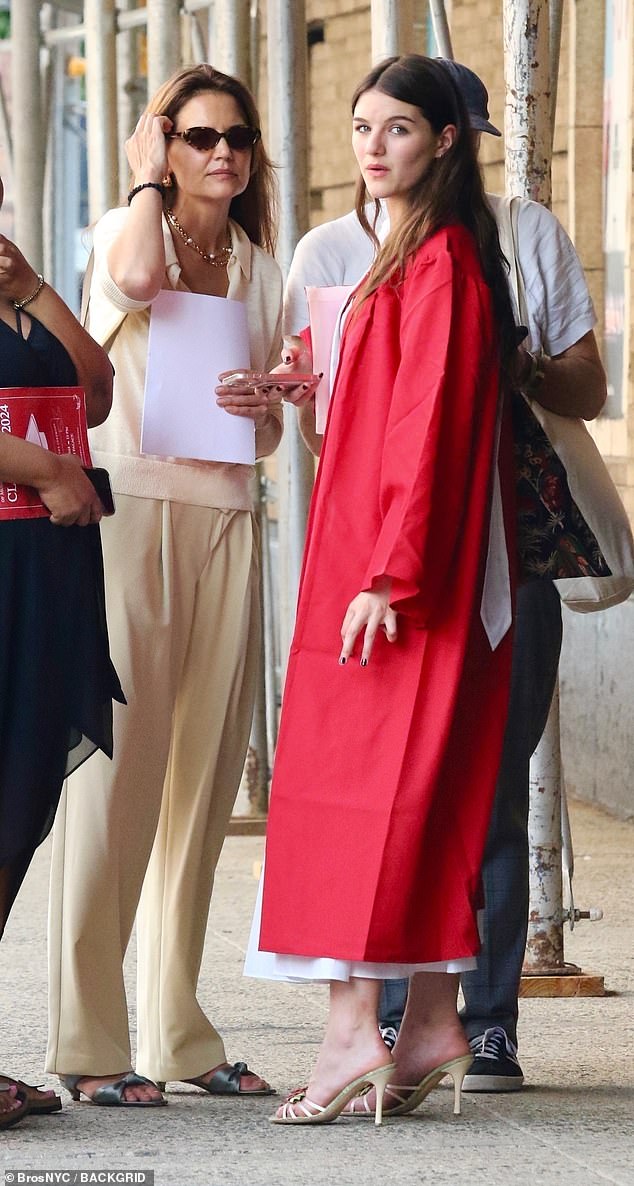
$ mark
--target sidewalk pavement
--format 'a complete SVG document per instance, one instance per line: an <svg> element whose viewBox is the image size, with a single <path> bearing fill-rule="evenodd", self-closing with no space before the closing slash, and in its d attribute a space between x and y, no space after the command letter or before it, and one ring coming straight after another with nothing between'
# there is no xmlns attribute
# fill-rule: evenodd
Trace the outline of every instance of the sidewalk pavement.
<svg viewBox="0 0 634 1186"><path fill-rule="evenodd" d="M608 995L602 998L534 999L521 1002L520 1057L528 1085L520 1094L464 1096L462 1117L452 1116L452 1091L439 1087L414 1116L388 1121L379 1129L366 1122L341 1119L331 1126L290 1129L267 1124L275 1100L213 1099L183 1085L172 1085L167 1109L116 1110L72 1103L65 1092L63 1112L46 1118L27 1117L18 1127L0 1133L0 1180L19 1182L6 1171L52 1171L155 1170L155 1186L380 1186L384 1183L466 1186L569 1186L634 1185L634 824L617 821L590 807L576 804L571 811L576 860L575 896L578 907L601 906L605 917L601 923L580 923L566 940L566 959L604 975ZM326 1003L325 988L267 984L242 979L242 963L256 887L254 865L262 855L261 838L231 837L225 844L217 879L200 984L200 1000L224 1034L229 1060L245 1059L284 1092L304 1081L318 1042ZM42 1075L46 1027L46 966L45 943L48 843L38 853L2 942L2 1070L55 1087L55 1077ZM131 957L127 967L130 1001L134 1001L134 965Z"/></svg>

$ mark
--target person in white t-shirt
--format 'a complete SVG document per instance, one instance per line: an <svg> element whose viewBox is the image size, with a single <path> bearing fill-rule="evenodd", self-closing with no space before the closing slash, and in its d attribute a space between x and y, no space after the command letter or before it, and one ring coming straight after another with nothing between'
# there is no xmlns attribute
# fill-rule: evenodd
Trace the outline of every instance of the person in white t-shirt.
<svg viewBox="0 0 634 1186"><path fill-rule="evenodd" d="M551 580L538 580L522 585L518 591L511 699L502 760L483 869L485 900L482 947L477 970L462 975L461 982L465 1004L461 1017L475 1057L463 1086L464 1091L508 1091L522 1088L523 1076L517 1057L518 990L526 942L528 911L528 838L529 762L544 729L556 681L562 633L560 598ZM596 318L583 270L569 237L553 214L540 204L523 199L518 207L517 256L526 291L529 334L521 351L523 366L518 385L547 408L561 414L592 419L600 412L606 397L605 377L593 330ZM305 286L356 285L372 262L375 247L353 212L312 229L298 243L288 276L285 297L285 332L294 336L309 324ZM500 135L488 117L488 94L481 80L467 66L444 60L466 102L474 134ZM406 1000L407 981L386 981L380 1012L382 1033L387 1042L395 1042ZM318 455L322 437L315 431L315 405L313 397L298 408L300 428L308 447ZM381 209L375 228L380 241L389 231L387 214ZM495 213L500 199L488 194Z"/></svg>

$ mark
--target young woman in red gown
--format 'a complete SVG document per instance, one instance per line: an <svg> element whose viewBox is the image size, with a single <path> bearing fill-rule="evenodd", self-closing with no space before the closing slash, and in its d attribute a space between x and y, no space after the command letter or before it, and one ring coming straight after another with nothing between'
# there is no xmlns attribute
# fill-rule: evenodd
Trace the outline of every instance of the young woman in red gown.
<svg viewBox="0 0 634 1186"><path fill-rule="evenodd" d="M509 571L503 526L491 511L497 474L502 382L512 363L515 333L495 224L486 204L463 103L443 65L412 54L377 66L358 88L353 101L353 145L362 174L357 209L362 220L367 195L387 202L392 231L354 297L347 321L311 511L294 639L291 648L271 800L259 939L246 967L253 975L331 981L330 1012L323 1043L307 1087L289 1097L272 1119L285 1123L325 1122L343 1110L381 1113L383 1091L386 1111L411 1111L445 1074L453 1076L458 1108L461 1084L472 1057L456 1011L457 973L472 965L478 946L479 873L505 724L511 650L510 615L495 637L483 624L485 573ZM375 1012L383 977L412 975L408 1006L392 1061L378 1031ZM508 454L503 431L499 462Z"/></svg>

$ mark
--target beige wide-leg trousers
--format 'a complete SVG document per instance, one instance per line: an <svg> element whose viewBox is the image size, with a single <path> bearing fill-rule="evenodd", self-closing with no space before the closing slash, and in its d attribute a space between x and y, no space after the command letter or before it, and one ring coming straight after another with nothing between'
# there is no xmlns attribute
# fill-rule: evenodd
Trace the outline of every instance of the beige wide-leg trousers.
<svg viewBox="0 0 634 1186"><path fill-rule="evenodd" d="M138 962L136 1070L156 1080L196 1077L226 1059L222 1040L197 1003L196 992L215 868L241 776L250 730L260 633L256 551L251 513L118 496L116 516L102 523L111 652L129 703L115 706L114 761L97 753L68 780L54 828L49 928L50 1024L47 1069L64 1074L110 1075L128 1070L132 1063L122 964L136 915Z"/></svg>

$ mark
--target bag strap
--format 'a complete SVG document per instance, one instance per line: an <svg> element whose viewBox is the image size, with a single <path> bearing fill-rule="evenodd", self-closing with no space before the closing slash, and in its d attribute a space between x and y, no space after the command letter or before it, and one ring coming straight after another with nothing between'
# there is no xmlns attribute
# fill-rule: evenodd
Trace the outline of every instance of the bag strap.
<svg viewBox="0 0 634 1186"><path fill-rule="evenodd" d="M83 279L81 300L80 313L80 322L83 327L86 328L88 318L90 299L90 290L94 266L94 250L91 249L87 263Z"/></svg>
<svg viewBox="0 0 634 1186"><path fill-rule="evenodd" d="M500 197L497 204L496 217L500 245L509 265L508 283L515 301L519 323L528 327L528 316L526 295L524 282L517 254L519 209L520 200L517 196L509 197Z"/></svg>

